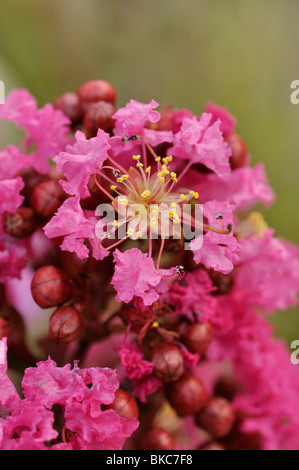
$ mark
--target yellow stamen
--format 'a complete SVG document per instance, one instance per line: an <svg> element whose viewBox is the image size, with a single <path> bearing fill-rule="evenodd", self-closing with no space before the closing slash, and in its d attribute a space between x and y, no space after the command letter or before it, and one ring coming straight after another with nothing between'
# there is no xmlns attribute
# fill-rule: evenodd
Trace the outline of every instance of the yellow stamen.
<svg viewBox="0 0 299 470"><path fill-rule="evenodd" d="M181 194L180 197L181 200L185 200L186 199L186 195L185 194Z"/></svg>
<svg viewBox="0 0 299 470"><path fill-rule="evenodd" d="M137 165L138 169L139 167L143 167L143 164L141 163L137 163L136 167Z"/></svg>
<svg viewBox="0 0 299 470"><path fill-rule="evenodd" d="M118 186L112 185L110 187L111 190L115 190L117 187Z"/></svg>
<svg viewBox="0 0 299 470"><path fill-rule="evenodd" d="M151 169L151 166L148 166L145 170L146 173L150 173Z"/></svg>
<svg viewBox="0 0 299 470"><path fill-rule="evenodd" d="M145 198L149 196L150 195L150 191L148 190L144 190L141 194L141 196Z"/></svg>
<svg viewBox="0 0 299 470"><path fill-rule="evenodd" d="M141 156L142 155L134 155L133 158L135 160L140 160Z"/></svg>
<svg viewBox="0 0 299 470"><path fill-rule="evenodd" d="M159 322L158 321L154 321L152 324L153 329L154 328L157 328L159 326Z"/></svg>
<svg viewBox="0 0 299 470"><path fill-rule="evenodd" d="M113 224L115 227L119 227L120 225L118 221L116 219L115 221L114 219Z"/></svg>

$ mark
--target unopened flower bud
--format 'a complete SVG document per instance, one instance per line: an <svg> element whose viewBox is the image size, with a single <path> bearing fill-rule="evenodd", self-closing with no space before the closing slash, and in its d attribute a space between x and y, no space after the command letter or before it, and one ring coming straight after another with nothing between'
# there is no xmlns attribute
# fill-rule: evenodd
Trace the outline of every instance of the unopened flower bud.
<svg viewBox="0 0 299 470"><path fill-rule="evenodd" d="M154 428L147 432L141 441L139 446L141 450L174 450L176 445L174 438L168 432L163 429L159 428Z"/></svg>
<svg viewBox="0 0 299 470"><path fill-rule="evenodd" d="M210 433L213 437L218 438L226 436L232 428L235 420L235 414L233 409L230 403L226 399L219 397L214 396L210 399L205 407L197 414L195 419L197 424L203 429Z"/></svg>
<svg viewBox="0 0 299 470"><path fill-rule="evenodd" d="M72 292L72 284L71 280L65 272L56 266L49 265L39 268L34 275L31 284L31 289L32 295L36 303L42 308L49 308L66 302L69 298Z"/></svg>
<svg viewBox="0 0 299 470"><path fill-rule="evenodd" d="M37 226L33 210L29 207L22 206L16 209L15 213L5 212L3 216L3 227L5 231L10 235L17 238L24 238L32 234L35 230Z"/></svg>
<svg viewBox="0 0 299 470"><path fill-rule="evenodd" d="M227 375L223 375L225 376L220 377L217 382L214 389L214 394L218 396L222 397L230 401L233 399L238 391L238 385L235 380L233 376Z"/></svg>
<svg viewBox="0 0 299 470"><path fill-rule="evenodd" d="M45 218L49 218L53 216L62 203L66 197L66 195L58 181L52 180L47 180L37 185L34 190L30 202L31 206L35 213L40 216Z"/></svg>
<svg viewBox="0 0 299 470"><path fill-rule="evenodd" d="M171 382L175 381L179 379L183 373L184 369L183 356L181 349L173 343L164 342L159 344L152 350L151 355L151 361L153 362L155 375L164 382Z"/></svg>
<svg viewBox="0 0 299 470"><path fill-rule="evenodd" d="M214 441L207 443L200 447L199 448L198 450L226 450L224 446L215 441Z"/></svg>
<svg viewBox="0 0 299 470"><path fill-rule="evenodd" d="M4 337L9 337L10 328L9 323L7 320L2 317L0 317L0 339Z"/></svg>
<svg viewBox="0 0 299 470"><path fill-rule="evenodd" d="M60 96L55 100L54 105L55 109L61 110L65 116L66 116L70 119L72 124L78 124L81 120L83 116L82 110L80 104L79 96L75 93L70 92L66 92Z"/></svg>
<svg viewBox="0 0 299 470"><path fill-rule="evenodd" d="M190 373L185 373L179 380L168 385L166 391L166 395L169 402L179 415L184 416L191 415L197 413L205 406L208 397L206 388L201 381Z"/></svg>
<svg viewBox="0 0 299 470"><path fill-rule="evenodd" d="M225 138L225 140L228 144L231 149L232 153L230 157L230 161L231 169L234 170L243 167L246 163L247 149L246 144L243 138L240 136L236 134L231 134Z"/></svg>
<svg viewBox="0 0 299 470"><path fill-rule="evenodd" d="M74 308L70 306L62 306L57 309L51 316L49 320L49 337L57 343L62 344L67 344L77 339L81 334L83 330L84 324L83 319L80 313Z"/></svg>
<svg viewBox="0 0 299 470"><path fill-rule="evenodd" d="M201 354L204 353L210 344L213 338L213 328L210 322L205 322L203 323L193 323L185 325L182 329L181 334L181 340L187 347L192 353L197 353Z"/></svg>
<svg viewBox="0 0 299 470"><path fill-rule="evenodd" d="M84 111L84 106L91 103L95 103L99 101L103 101L108 102L114 105L116 98L116 91L114 87L108 82L104 80L90 80L85 82L79 86L78 90L76 91Z"/></svg>
<svg viewBox="0 0 299 470"><path fill-rule="evenodd" d="M99 128L103 129L106 132L111 132L113 128L115 120L112 117L115 112L115 107L110 103L102 101L95 103L88 106L84 119L84 127L89 137L93 137L96 136Z"/></svg>
<svg viewBox="0 0 299 470"><path fill-rule="evenodd" d="M116 411L121 417L126 418L135 417L137 420L139 416L139 412L136 400L130 393L121 389L117 389L115 393L115 397L112 403L103 407L103 409L112 409Z"/></svg>

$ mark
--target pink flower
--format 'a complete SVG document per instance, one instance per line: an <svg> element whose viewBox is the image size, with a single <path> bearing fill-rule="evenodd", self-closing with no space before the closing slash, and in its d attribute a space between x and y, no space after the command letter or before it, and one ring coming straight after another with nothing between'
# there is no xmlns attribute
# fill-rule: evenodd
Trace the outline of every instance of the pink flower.
<svg viewBox="0 0 299 470"><path fill-rule="evenodd" d="M49 160L59 153L68 144L73 140L68 134L70 122L68 118L59 110L55 110L51 104L46 104L42 109L37 109L36 101L27 90L18 89L12 91L7 97L4 105L0 105L0 119L12 121L27 132L23 145L24 151L20 153L26 153L27 166L31 166L41 173L45 173L50 170ZM31 152L31 147L35 148Z"/></svg>
<svg viewBox="0 0 299 470"><path fill-rule="evenodd" d="M2 443L0 440L0 450L46 450L45 442L49 442L57 437L58 433L53 427L54 421L54 417L53 413L40 404L32 402L24 402L14 409L11 415L7 416L5 422L2 422L3 432Z"/></svg>
<svg viewBox="0 0 299 470"><path fill-rule="evenodd" d="M209 276L206 271L199 269L191 273L187 273L183 281L174 283L163 299L165 298L166 302L175 307L175 314L184 315L192 321L204 321L212 316L217 304L216 298L210 295L212 293L218 289L213 285Z"/></svg>
<svg viewBox="0 0 299 470"><path fill-rule="evenodd" d="M142 133L146 123L148 122L155 123L160 120L160 114L158 111L154 111L154 108L158 107L159 105L155 100L151 100L151 102L147 104L144 104L134 100L130 100L124 108L120 108L113 116L116 121L114 131L114 135L120 135L124 137L126 136L129 137L133 135L137 135Z"/></svg>
<svg viewBox="0 0 299 470"><path fill-rule="evenodd" d="M214 174L208 174L199 183L194 186L201 196L201 201L205 202L212 199L216 199L219 201L226 201L240 208L245 209L259 202L268 205L272 203L274 199L274 194L272 189L269 185L266 177L263 164L259 163L254 167L244 167L233 171L227 176L220 178Z"/></svg>
<svg viewBox="0 0 299 470"><path fill-rule="evenodd" d="M224 141L220 128L220 121L211 124L212 114L203 113L199 120L195 116L192 118L184 118L181 129L174 137L174 145L168 150L168 154L176 156L188 160L191 164L201 163L216 173L218 176L222 177L230 173L229 155L231 155L231 151L228 146Z"/></svg>
<svg viewBox="0 0 299 470"><path fill-rule="evenodd" d="M121 449L125 441L136 429L139 423L135 418L123 418L113 410L102 411L101 406L109 404L114 400L115 392L118 387L118 382L115 371L107 368L97 368L80 369L75 362L73 369L69 363L62 367L57 367L56 363L50 359L38 363L36 367L26 369L22 383L24 399L21 400L7 376L6 347L6 339L0 341L0 403L10 414L4 419L0 417L0 450L6 450L27 449L34 450L51 448L55 450L66 449L83 450L87 449L104 450ZM71 432L69 438L61 428L63 442L55 442L51 445L53 440L59 439L58 432L54 428L54 405L60 405L65 429Z"/></svg>
<svg viewBox="0 0 299 470"><path fill-rule="evenodd" d="M71 440L74 449L81 450L121 450L125 441L137 428L139 423L135 418L122 418L113 410L102 411L98 408L93 407L91 403L83 401L84 402L75 402L65 407L65 416L67 429L76 434Z"/></svg>
<svg viewBox="0 0 299 470"><path fill-rule="evenodd" d="M155 392L162 384L160 380L153 374L153 363L148 361L144 360L143 352L141 350L136 344L124 342L115 347L119 354L122 365L125 371L126 376L131 380L134 386L133 393L143 402L145 402L147 396Z"/></svg>
<svg viewBox="0 0 299 470"><path fill-rule="evenodd" d="M57 213L48 223L44 228L44 232L48 238L53 238L63 236L65 237L63 242L60 246L62 250L73 252L75 252L81 260L89 256L89 250L85 243L88 239L92 248L92 254L95 259L102 259L109 254L107 251L101 250L98 249L98 240L95 234L95 229L97 221L96 217L87 217L80 205L80 201L79 197L70 197L60 206Z"/></svg>
<svg viewBox="0 0 299 470"><path fill-rule="evenodd" d="M203 238L200 236L191 241L190 246L194 254L194 259L196 263L201 263L207 267L226 274L232 271L234 266L232 260L232 254L238 250L238 244L232 232L228 234L221 234L211 231L210 231L203 236ZM231 206L228 202L209 201L204 204L204 215L207 219L209 224L214 226L219 229L225 230L229 225L233 226L233 214L234 206Z"/></svg>
<svg viewBox="0 0 299 470"><path fill-rule="evenodd" d="M17 208L21 205L24 199L24 196L20 195L20 191L24 188L24 183L21 177L16 177L16 178L4 180L0 181L0 214L6 211L14 213Z"/></svg>
<svg viewBox="0 0 299 470"><path fill-rule="evenodd" d="M62 172L67 179L67 181L62 180L60 182L64 190L69 194L84 198L90 196L87 185L90 175L94 174L100 168L107 157L107 152L110 147L109 140L109 135L100 128L96 137L87 140L86 137L80 130L75 133L76 141L73 145L67 146L66 150L57 155L54 159L57 165L57 169Z"/></svg>
<svg viewBox="0 0 299 470"><path fill-rule="evenodd" d="M18 406L20 398L14 386L10 380L7 375L7 338L2 338L0 341L0 407L2 407L6 410L9 411L13 410L15 406ZM1 426L0 428L0 438L1 436Z"/></svg>
<svg viewBox="0 0 299 470"><path fill-rule="evenodd" d="M129 302L135 297L141 297L145 306L149 306L158 299L159 295L156 288L161 283L161 279L156 270L152 258L149 258L147 254L143 253L138 248L133 248L123 253L116 249L114 253L115 271L112 280L112 284L117 292L116 300L120 301Z"/></svg>
<svg viewBox="0 0 299 470"><path fill-rule="evenodd" d="M116 347L118 351L121 361L123 367L124 367L127 377L134 382L138 382L139 381L146 376L150 375L153 371L153 363L148 361L144 360L143 353L138 346L132 343L125 343L125 342Z"/></svg>
<svg viewBox="0 0 299 470"><path fill-rule="evenodd" d="M20 149L12 145L8 145L4 151L0 151L1 178L3 180L15 177L22 169L26 168L30 164L28 161L28 156L20 152Z"/></svg>
<svg viewBox="0 0 299 470"><path fill-rule="evenodd" d="M234 116L232 116L226 108L215 104L210 101L206 103L205 112L213 115L212 116L211 124L215 123L219 119L221 123L220 126L220 130L225 137L233 133L234 133L236 125L236 120Z"/></svg>
<svg viewBox="0 0 299 470"><path fill-rule="evenodd" d="M246 302L252 305L258 306L267 312L272 313L277 309L283 310L289 307L297 304L297 296L299 289L299 271L298 248L292 244L280 238L273 238L273 230L267 230L262 238L253 236L240 240L240 252L236 255L235 264L238 268L234 280L234 289L237 294L242 295Z"/></svg>

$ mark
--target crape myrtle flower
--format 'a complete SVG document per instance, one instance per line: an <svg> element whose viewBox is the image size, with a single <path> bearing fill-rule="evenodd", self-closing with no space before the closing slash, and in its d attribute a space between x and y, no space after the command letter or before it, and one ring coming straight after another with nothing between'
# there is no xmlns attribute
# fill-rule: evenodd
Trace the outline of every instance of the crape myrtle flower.
<svg viewBox="0 0 299 470"><path fill-rule="evenodd" d="M133 100L114 112L116 94L112 85L102 81L90 81L82 85L76 93L56 101L56 111L51 104L38 109L35 99L25 90L14 90L0 108L0 118L11 121L26 132L20 149L12 145L0 150L1 178L0 280L7 290L0 289L0 305L4 305L0 345L0 449L120 449L124 447L130 449L298 449L298 378L285 344L273 338L273 330L264 315L296 305L299 288L298 248L275 235L260 213L252 209L255 204L270 205L275 198L262 165L250 166L250 156L245 142L236 132L236 119L223 107L208 102L202 114L196 115L187 109L178 110L166 105L159 113L157 101L153 100L146 104ZM63 269L72 287L66 296L57 300L56 311L76 311L81 330L66 347L66 363L58 357L60 368L51 357L46 342L42 345L47 360L32 360L24 373L21 398L7 375L6 334L15 354L14 325L6 316L9 303L26 318L26 308L20 282L10 283L7 278L21 276L27 262L31 271ZM112 406L118 389L134 400L141 413L140 430L136 418L124 418ZM47 212L38 211L39 196L46 192ZM33 199L29 192L42 184L42 189ZM50 189L60 185L61 198ZM50 321L48 332L50 340L53 335Z"/></svg>
<svg viewBox="0 0 299 470"><path fill-rule="evenodd" d="M102 450L121 449L125 441L137 428L139 423L135 418L123 418L115 410L102 408L113 402L119 384L114 370L107 368L96 368L80 369L76 362L72 368L69 363L62 367L57 367L56 363L50 359L37 363L36 367L26 368L22 382L22 391L25 398L21 399L7 375L6 347L6 338L0 340L0 403L2 415L4 411L9 412L5 418L0 418L0 450L57 450L61 449L86 450ZM54 424L54 420L60 416L60 431Z"/></svg>
<svg viewBox="0 0 299 470"><path fill-rule="evenodd" d="M202 223L194 219L193 215L185 213L184 206L188 203L197 205L200 193L193 190L191 184L197 182L197 178L189 182L191 190L187 190L183 181L188 169L198 162L214 170L218 176L226 175L230 172L229 159L230 151L219 128L220 120L210 125L212 115L206 113L198 119L194 116L189 129L185 131L184 123L190 124L188 118L184 118L181 131L175 134L171 130L167 131L150 128L160 121L160 113L154 109L159 105L153 99L148 105L132 100L114 114L115 124L112 136L99 129L96 137L88 139L79 131L75 135L76 141L53 159L67 180L60 181L65 191L72 196L63 203L56 214L43 229L49 238L65 236L61 248L75 253L82 259L89 255L85 242L87 238L92 246L92 255L101 260L114 248L115 273L112 280L119 301L129 302L135 297L143 299L145 307L152 304L165 289L165 281L172 281L183 276L183 267L175 265L162 273L160 264L169 232L181 235L182 224L205 231L202 256L200 250L201 240L193 240L191 248L195 255L194 261L224 272L234 269L228 251L237 251L237 243L232 233L234 207L224 202L215 203L218 213L210 209L208 203L202 214L209 223ZM106 223L87 216L78 202L89 195L88 183L93 175L97 188L119 217ZM180 158L190 159L179 176L172 168L175 159L170 155L159 156L153 147L174 143L173 148ZM141 243L147 237L147 254L137 246L121 253L118 249L119 244L136 241ZM153 238L160 239L160 246L155 266L152 260L154 251ZM107 241L114 238L120 229L125 229L124 236L107 246ZM131 271L131 279L123 277L125 271ZM136 206L144 208L141 214L136 215ZM97 232L99 239L97 246L92 231Z"/></svg>

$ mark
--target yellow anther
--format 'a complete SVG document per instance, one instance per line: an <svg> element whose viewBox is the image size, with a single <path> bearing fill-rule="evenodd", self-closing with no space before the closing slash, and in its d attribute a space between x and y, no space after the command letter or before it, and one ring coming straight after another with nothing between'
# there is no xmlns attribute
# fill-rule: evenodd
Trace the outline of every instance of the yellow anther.
<svg viewBox="0 0 299 470"><path fill-rule="evenodd" d="M112 185L110 187L111 190L115 190L117 187L118 186Z"/></svg>
<svg viewBox="0 0 299 470"><path fill-rule="evenodd" d="M178 224L180 223L180 221L179 217L175 217L177 218L174 218L173 223Z"/></svg>
<svg viewBox="0 0 299 470"><path fill-rule="evenodd" d="M159 211L159 209L158 205L155 205L152 209L152 215L158 215Z"/></svg>
<svg viewBox="0 0 299 470"><path fill-rule="evenodd" d="M146 173L150 173L151 169L151 166L148 166L145 170Z"/></svg>
<svg viewBox="0 0 299 470"><path fill-rule="evenodd" d="M119 198L118 201L120 204L127 205L128 203L128 199L126 198Z"/></svg>
<svg viewBox="0 0 299 470"><path fill-rule="evenodd" d="M157 328L159 326L159 322L155 320L152 324L152 326L153 328Z"/></svg>
<svg viewBox="0 0 299 470"><path fill-rule="evenodd" d="M151 218L151 227L155 227L157 221L156 218L152 217L154 218Z"/></svg>
<svg viewBox="0 0 299 470"><path fill-rule="evenodd" d="M195 196L195 192L193 191L194 190L190 191L190 196L193 197Z"/></svg>
<svg viewBox="0 0 299 470"><path fill-rule="evenodd" d="M141 194L141 196L145 198L149 196L150 195L150 191L148 190L144 190Z"/></svg>
<svg viewBox="0 0 299 470"><path fill-rule="evenodd" d="M161 161L161 157L159 156L158 155L155 159L156 163L157 162Z"/></svg>
<svg viewBox="0 0 299 470"><path fill-rule="evenodd" d="M165 174L162 172L160 172L156 175L159 176L163 176Z"/></svg>
<svg viewBox="0 0 299 470"><path fill-rule="evenodd" d="M181 194L180 197L181 200L185 200L186 199L186 195L185 194Z"/></svg>
<svg viewBox="0 0 299 470"><path fill-rule="evenodd" d="M133 235L134 233L134 231L131 227L129 230L128 228L127 235Z"/></svg>
<svg viewBox="0 0 299 470"><path fill-rule="evenodd" d="M139 168L144 166L143 165L143 164L139 162L138 162L136 166Z"/></svg>
<svg viewBox="0 0 299 470"><path fill-rule="evenodd" d="M164 163L164 165L161 166L163 167L161 167L163 171L167 171L166 170L168 171L167 167Z"/></svg>
<svg viewBox="0 0 299 470"><path fill-rule="evenodd" d="M139 230L136 234L139 239L142 235L142 232L140 231Z"/></svg>
<svg viewBox="0 0 299 470"><path fill-rule="evenodd" d="M164 182L165 180L165 178L161 176L160 179L161 182Z"/></svg>
<svg viewBox="0 0 299 470"><path fill-rule="evenodd" d="M198 192L195 192L194 198L197 199L199 198L199 196Z"/></svg>
<svg viewBox="0 0 299 470"><path fill-rule="evenodd" d="M171 205L171 207L175 207L178 205L174 202L172 202Z"/></svg>
<svg viewBox="0 0 299 470"><path fill-rule="evenodd" d="M165 169L164 172L165 175L168 175L170 173L168 169Z"/></svg>
<svg viewBox="0 0 299 470"><path fill-rule="evenodd" d="M117 180L118 183L122 183L123 181L123 177L118 177Z"/></svg>
<svg viewBox="0 0 299 470"><path fill-rule="evenodd" d="M122 178L123 180L127 180L129 177L130 176L126 174L122 176Z"/></svg>
<svg viewBox="0 0 299 470"><path fill-rule="evenodd" d="M132 158L135 160L140 160L141 156L142 155L134 155Z"/></svg>
<svg viewBox="0 0 299 470"><path fill-rule="evenodd" d="M116 219L115 221L114 219L113 224L115 227L119 227L120 225L118 221Z"/></svg>
<svg viewBox="0 0 299 470"><path fill-rule="evenodd" d="M173 159L173 157L172 156L168 156L166 157L167 161L167 162L171 162Z"/></svg>
<svg viewBox="0 0 299 470"><path fill-rule="evenodd" d="M172 180L176 183L178 181L176 177L172 177Z"/></svg>
<svg viewBox="0 0 299 470"><path fill-rule="evenodd" d="M172 178L176 178L177 176L178 175L174 172L171 172L170 175Z"/></svg>

